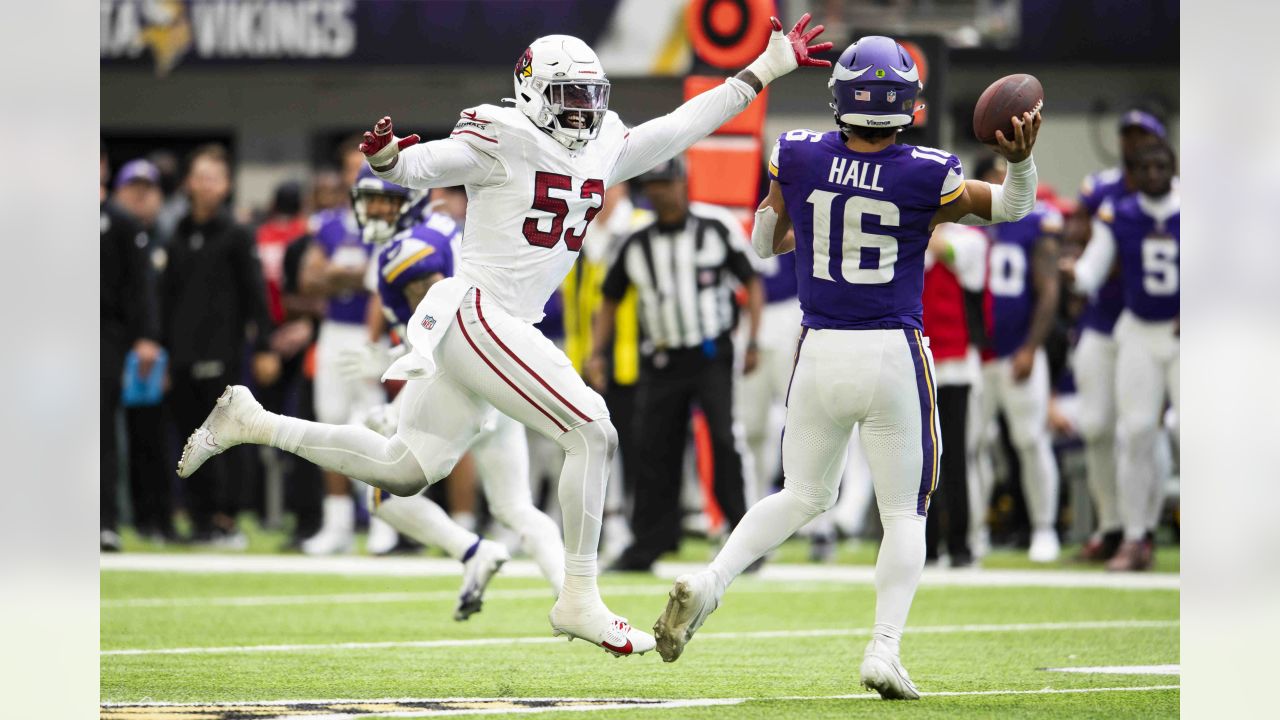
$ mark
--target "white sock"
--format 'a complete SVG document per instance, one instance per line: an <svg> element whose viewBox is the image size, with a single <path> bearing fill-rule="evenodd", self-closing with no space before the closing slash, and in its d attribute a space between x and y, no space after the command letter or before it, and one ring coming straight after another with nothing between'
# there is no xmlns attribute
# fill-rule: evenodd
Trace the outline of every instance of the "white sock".
<svg viewBox="0 0 1280 720"><path fill-rule="evenodd" d="M1049 439L1045 437L1029 446L1018 448L1024 493L1033 530L1053 529L1057 515L1059 478Z"/></svg>
<svg viewBox="0 0 1280 720"><path fill-rule="evenodd" d="M321 532L336 532L346 535L354 532L355 514L355 504L353 498L348 495L325 495L322 506L322 527Z"/></svg>
<svg viewBox="0 0 1280 720"><path fill-rule="evenodd" d="M355 425L330 425L264 412L264 427L271 429L269 444L292 453L324 468L399 495L407 495L418 491L428 483L422 468L405 443L397 437L386 438L369 428Z"/></svg>
<svg viewBox="0 0 1280 720"><path fill-rule="evenodd" d="M926 552L925 517L912 513L881 516L884 533L876 564L875 574L876 596L876 610L873 637L888 643L896 652L923 568Z"/></svg>
<svg viewBox="0 0 1280 720"><path fill-rule="evenodd" d="M729 584L753 562L778 546L792 535L802 526L820 513L822 509L804 499L790 488L785 488L761 500L750 508L708 568L716 574L717 598L723 595Z"/></svg>
<svg viewBox="0 0 1280 720"><path fill-rule="evenodd" d="M597 559L595 553L585 555L570 553L565 551L565 573L561 591L558 597L559 601L575 605L591 605L602 602L597 585Z"/></svg>
<svg viewBox="0 0 1280 720"><path fill-rule="evenodd" d="M375 515L384 520L401 533L423 544L442 549L453 559L461 560L468 549L478 540L478 536L455 523L440 506L420 494L408 497L390 497L381 501Z"/></svg>

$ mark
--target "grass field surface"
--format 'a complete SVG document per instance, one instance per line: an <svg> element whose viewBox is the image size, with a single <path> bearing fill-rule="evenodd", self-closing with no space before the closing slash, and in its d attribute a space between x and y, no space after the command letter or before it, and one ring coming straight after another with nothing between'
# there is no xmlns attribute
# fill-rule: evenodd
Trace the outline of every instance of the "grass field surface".
<svg viewBox="0 0 1280 720"><path fill-rule="evenodd" d="M249 567L251 558L224 554L216 572L194 572L210 555L156 555L151 570L124 569L140 555L104 556L101 578L101 697L103 718L357 718L459 715L619 718L1030 717L1169 717L1179 713L1179 592L1175 574L1143 575L1135 583L1063 562L1060 571L1024 571L1022 552L997 552L977 571L926 570L903 643L903 661L925 697L918 702L884 702L858 686L858 668L874 613L874 589L867 580L826 581L821 566L786 563L803 557L806 545L797 541L784 546L759 576L740 578L677 663L663 664L655 653L619 660L588 644L552 638L546 616L553 598L528 563L514 562L491 584L483 612L460 624L450 619L459 577L448 562L426 559L358 559L359 574L340 563L284 556L258 558L272 565ZM601 591L611 608L648 629L665 604L670 579L632 573L604 576ZM853 572L873 559L874 545L842 551L837 569ZM704 562L710 548L691 543L677 560ZM1161 552L1162 567L1177 572L1177 552ZM1059 672L1053 668L1107 668L1103 671Z"/></svg>

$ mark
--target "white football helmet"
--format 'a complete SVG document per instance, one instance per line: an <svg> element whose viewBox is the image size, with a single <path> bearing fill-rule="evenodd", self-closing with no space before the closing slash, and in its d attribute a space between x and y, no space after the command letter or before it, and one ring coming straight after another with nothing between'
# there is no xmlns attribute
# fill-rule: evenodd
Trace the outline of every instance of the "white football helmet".
<svg viewBox="0 0 1280 720"><path fill-rule="evenodd" d="M608 108L610 84L594 51L583 40L567 35L550 35L536 39L517 61L514 74L515 104L536 125L571 150L579 150L598 135Z"/></svg>

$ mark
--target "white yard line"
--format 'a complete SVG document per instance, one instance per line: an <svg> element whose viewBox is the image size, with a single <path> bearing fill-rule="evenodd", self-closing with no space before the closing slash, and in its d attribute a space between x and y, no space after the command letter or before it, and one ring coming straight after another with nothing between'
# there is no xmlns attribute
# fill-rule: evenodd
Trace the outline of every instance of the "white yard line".
<svg viewBox="0 0 1280 720"><path fill-rule="evenodd" d="M411 648L419 649L486 646L491 645L525 645L564 642L563 639L545 636L527 636L523 637L451 639L408 641L363 642L204 647L115 649L99 651L101 656L307 652L324 651ZM1012 633L1023 632L1116 629L1153 629L1179 627L1177 620L1112 620L1097 621L1002 624L977 624L909 627L906 634ZM722 640L812 637L866 637L871 631L865 628L826 628L735 632L708 632L697 635L702 640Z"/></svg>
<svg viewBox="0 0 1280 720"><path fill-rule="evenodd" d="M1086 667L1072 667L1044 668L1048 671L1053 672L1091 674L1137 675L1180 675L1180 665L1176 664L1160 665L1110 666Z"/></svg>
<svg viewBox="0 0 1280 720"><path fill-rule="evenodd" d="M426 699L372 699L268 701L239 703L102 703L103 710L122 709L210 708L214 710L261 709L276 707L290 707L288 716L316 720L350 720L371 715L382 717L426 717L450 715L525 714L622 709L664 709L732 705L750 702L805 702L831 700L879 700L878 694L866 692L846 695L658 700L654 699L466 698ZM923 692L923 698L945 697L1048 695L1126 692L1179 691L1181 685L1154 685L1131 687L1077 688L1020 690L1008 689L973 691ZM326 713L327 706L351 704L372 706L384 704L393 705L400 703L495 703L494 708L423 709L397 710L368 713ZM538 707L512 707L511 701L552 701L563 704ZM319 714L298 714L309 705L315 706Z"/></svg>
<svg viewBox="0 0 1280 720"><path fill-rule="evenodd" d="M441 558L314 557L287 555L119 553L100 556L100 569L107 570L207 573L249 573L416 577L460 575L459 563ZM928 568L923 574L921 584L927 586L1106 588L1128 590L1179 590L1180 575L1169 573L1105 573L1100 571L952 569ZM770 563L752 578L762 581L874 584L874 567L868 566L794 564ZM655 566L655 574L664 580L703 569L703 564L659 562ZM502 576L536 579L540 576L537 566L528 560L514 560L503 565Z"/></svg>

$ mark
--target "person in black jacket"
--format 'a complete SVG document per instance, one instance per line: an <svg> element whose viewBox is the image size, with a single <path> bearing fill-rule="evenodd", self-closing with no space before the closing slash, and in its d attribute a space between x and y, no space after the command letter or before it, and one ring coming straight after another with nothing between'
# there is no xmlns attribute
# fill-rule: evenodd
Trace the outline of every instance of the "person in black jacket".
<svg viewBox="0 0 1280 720"><path fill-rule="evenodd" d="M116 433L125 358L131 349L138 354L140 372L145 375L159 356L161 347L155 341L159 336L154 289L146 264L147 235L138 222L106 198L107 162L105 152L101 154L100 257L100 390L101 465L100 480L100 518L101 550L119 551L118 514L119 456Z"/></svg>
<svg viewBox="0 0 1280 720"><path fill-rule="evenodd" d="M254 342L252 369L255 381L269 386L280 374L280 359L268 350L269 334L273 326L267 306L261 267L251 230L235 222L225 205L231 189L229 158L221 145L205 145L190 156L185 184L191 211L179 221L168 245L166 265L161 283L164 345L170 353L171 383L169 398L172 418L180 429L199 425L225 386L240 383L246 341ZM237 484L244 477L243 462L220 463L212 475L186 486L186 503L197 540L242 547L245 541L234 525L240 497Z"/></svg>

